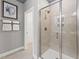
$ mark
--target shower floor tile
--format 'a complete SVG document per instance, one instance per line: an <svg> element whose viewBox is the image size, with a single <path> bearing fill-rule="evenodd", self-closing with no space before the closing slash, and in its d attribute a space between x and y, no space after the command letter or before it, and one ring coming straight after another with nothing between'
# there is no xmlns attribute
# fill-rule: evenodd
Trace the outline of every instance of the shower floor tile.
<svg viewBox="0 0 79 59"><path fill-rule="evenodd" d="M59 53L57 52L52 49L49 49L42 55L43 59L59 59ZM64 54L62 54L63 58L61 59L75 59L71 57Z"/></svg>

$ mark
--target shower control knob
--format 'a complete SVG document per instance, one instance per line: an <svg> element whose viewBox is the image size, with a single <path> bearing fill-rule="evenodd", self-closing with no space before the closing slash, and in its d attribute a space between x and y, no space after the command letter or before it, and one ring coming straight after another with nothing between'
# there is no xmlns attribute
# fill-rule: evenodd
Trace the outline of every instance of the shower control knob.
<svg viewBox="0 0 79 59"><path fill-rule="evenodd" d="M45 27L44 30L47 31L47 27Z"/></svg>

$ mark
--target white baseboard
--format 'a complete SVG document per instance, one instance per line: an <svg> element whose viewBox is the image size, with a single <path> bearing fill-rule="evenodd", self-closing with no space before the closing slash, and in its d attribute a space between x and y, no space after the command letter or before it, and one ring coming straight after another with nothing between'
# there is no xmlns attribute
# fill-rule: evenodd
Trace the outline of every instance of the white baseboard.
<svg viewBox="0 0 79 59"><path fill-rule="evenodd" d="M23 49L24 49L24 47L21 47L14 49L1 54L0 53L0 58L4 57L11 54Z"/></svg>

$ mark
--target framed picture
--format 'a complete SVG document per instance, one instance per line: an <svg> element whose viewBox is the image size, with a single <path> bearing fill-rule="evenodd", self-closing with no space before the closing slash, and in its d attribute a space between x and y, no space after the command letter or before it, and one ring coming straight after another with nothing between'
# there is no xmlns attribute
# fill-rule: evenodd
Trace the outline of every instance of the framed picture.
<svg viewBox="0 0 79 59"><path fill-rule="evenodd" d="M20 25L19 21L13 21L13 31L19 31L20 29Z"/></svg>
<svg viewBox="0 0 79 59"><path fill-rule="evenodd" d="M4 2L1 4L3 4L2 9L2 15L4 18L17 19L18 17L18 7L15 5L6 1L2 1Z"/></svg>
<svg viewBox="0 0 79 59"><path fill-rule="evenodd" d="M4 31L8 32L6 31L12 31L12 22L9 20L3 20L2 22L3 26L2 27L2 31L6 32Z"/></svg>

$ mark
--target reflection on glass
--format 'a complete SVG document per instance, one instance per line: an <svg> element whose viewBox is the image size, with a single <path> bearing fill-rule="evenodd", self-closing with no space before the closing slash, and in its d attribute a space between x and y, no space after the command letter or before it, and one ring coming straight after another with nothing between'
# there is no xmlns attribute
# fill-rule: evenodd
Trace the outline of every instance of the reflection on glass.
<svg viewBox="0 0 79 59"><path fill-rule="evenodd" d="M62 9L63 11L62 12L64 16L64 26L61 28L63 29L62 32L62 59L76 59L76 0L63 0L62 3ZM70 2L70 3L69 4L69 2Z"/></svg>
<svg viewBox="0 0 79 59"><path fill-rule="evenodd" d="M61 4L57 3L53 5L48 7L41 10L41 54L44 59L58 59L60 58L59 54L60 55L59 49L61 48L62 52L61 55L62 53L62 59L76 59L76 57L77 53L76 55L77 49L77 43L76 39L77 41L76 36L76 18L77 14L76 9L76 0L62 0L62 16L61 14L62 18L60 23L60 7L59 5ZM58 38L60 38L60 34L62 34L62 40L61 44L62 42L62 46L60 45L60 41L61 39ZM63 33L60 33L60 26L61 28L62 26L62 30L61 32ZM43 30L47 28L47 31ZM61 22L61 26L60 25Z"/></svg>
<svg viewBox="0 0 79 59"><path fill-rule="evenodd" d="M59 24L59 20L57 18L58 15L59 17L59 3L57 3L53 5L46 8L42 10L41 11L41 53L43 58L46 59L46 58L51 59L55 59L59 58L59 36L58 38L59 34L59 30L58 32L59 28L60 27L56 27L60 25L56 25ZM47 27L47 31L43 30L45 29L46 29ZM58 20L58 22L56 21ZM45 27L46 27L46 28L45 28Z"/></svg>

